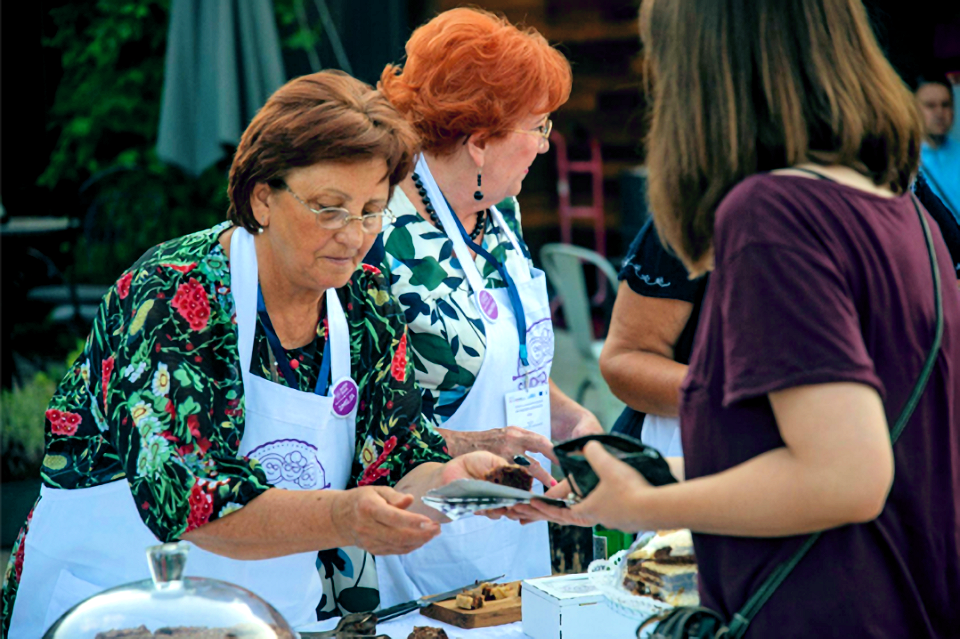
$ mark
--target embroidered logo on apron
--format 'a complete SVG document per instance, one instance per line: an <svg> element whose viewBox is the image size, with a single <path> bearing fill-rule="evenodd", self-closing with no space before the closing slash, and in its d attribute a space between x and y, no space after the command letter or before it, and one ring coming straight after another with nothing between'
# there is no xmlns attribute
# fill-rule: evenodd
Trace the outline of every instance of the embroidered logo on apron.
<svg viewBox="0 0 960 639"><path fill-rule="evenodd" d="M324 468L317 456L317 448L309 443L294 439L282 439L266 443L250 451L248 456L257 460L265 470L268 483L278 488L310 490L328 489L332 485L326 481Z"/></svg>
<svg viewBox="0 0 960 639"><path fill-rule="evenodd" d="M516 374L513 378L514 381L521 380L521 388L523 378L529 374L528 387L534 387L538 385L548 383L548 371L554 356L554 336L551 319L548 317L534 322L527 330L526 337L529 366L526 371L518 357Z"/></svg>

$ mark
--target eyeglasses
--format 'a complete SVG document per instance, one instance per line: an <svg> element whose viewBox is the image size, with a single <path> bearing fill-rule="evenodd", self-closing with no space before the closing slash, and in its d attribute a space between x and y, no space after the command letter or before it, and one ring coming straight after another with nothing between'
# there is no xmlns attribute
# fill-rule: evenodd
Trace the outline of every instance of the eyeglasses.
<svg viewBox="0 0 960 639"><path fill-rule="evenodd" d="M530 130L526 129L513 129L512 131L540 136L543 140L548 142L553 126L552 120L548 119L545 122L534 129Z"/></svg>
<svg viewBox="0 0 960 639"><path fill-rule="evenodd" d="M354 216L347 209L340 207L324 207L320 209L315 209L302 200L284 181L283 188L293 196L304 207L316 215L318 225L322 228L330 230L338 230L346 227L350 222L357 220L361 222L362 230L368 234L377 234L382 230L383 220L386 216L389 222L392 218L387 210L367 213L361 216Z"/></svg>

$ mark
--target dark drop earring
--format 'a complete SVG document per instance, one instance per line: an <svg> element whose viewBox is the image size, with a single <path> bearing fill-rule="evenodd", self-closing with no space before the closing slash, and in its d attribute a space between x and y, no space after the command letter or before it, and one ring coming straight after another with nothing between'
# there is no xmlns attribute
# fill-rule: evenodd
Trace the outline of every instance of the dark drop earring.
<svg viewBox="0 0 960 639"><path fill-rule="evenodd" d="M481 200L485 197L481 190L481 173L482 172L478 171L477 180L477 190L474 194L474 198L477 202Z"/></svg>

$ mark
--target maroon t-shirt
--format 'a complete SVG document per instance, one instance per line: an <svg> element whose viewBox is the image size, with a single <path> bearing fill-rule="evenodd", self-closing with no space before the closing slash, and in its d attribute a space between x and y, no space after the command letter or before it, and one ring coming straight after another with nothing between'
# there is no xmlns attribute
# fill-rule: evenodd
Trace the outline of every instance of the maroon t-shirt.
<svg viewBox="0 0 960 639"><path fill-rule="evenodd" d="M766 393L802 385L855 381L875 388L883 399L889 425L893 425L915 383L933 339L935 320L932 276L922 228L910 196L887 199L822 179L766 174L746 179L731 191L718 208L715 229L716 268L711 277L681 403L682 436L689 479L717 473L783 445ZM754 619L747 637L960 637L960 299L949 254L935 223L927 217L935 242L942 285L945 322L942 349L923 397L894 449L896 468L892 490L882 514L873 522L828 530ZM763 539L694 534L703 604L732 617L780 562L787 560L807 536Z"/></svg>

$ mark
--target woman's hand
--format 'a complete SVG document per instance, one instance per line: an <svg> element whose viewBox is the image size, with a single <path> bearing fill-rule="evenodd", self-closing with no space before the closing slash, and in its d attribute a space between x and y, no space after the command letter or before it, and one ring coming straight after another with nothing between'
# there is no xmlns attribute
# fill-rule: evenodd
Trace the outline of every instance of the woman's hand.
<svg viewBox="0 0 960 639"><path fill-rule="evenodd" d="M642 509L638 507L638 499L643 493L655 489L641 475L631 467L612 456L598 442L588 442L583 453L600 480L596 488L581 502L568 508L555 507L535 499L528 505L520 505L507 509L492 510L489 516L504 516L524 522L544 519L565 525L592 526L599 523L609 528L626 531L637 531L645 529ZM569 483L565 480L547 492L545 496L564 499L570 492Z"/></svg>
<svg viewBox="0 0 960 639"><path fill-rule="evenodd" d="M644 514L638 504L644 492L656 490L639 472L610 454L597 442L588 442L583 450L584 454L600 481L584 500L570 508L571 514L613 529L631 532L648 529L644 524ZM547 505L534 502L535 508L540 509Z"/></svg>
<svg viewBox="0 0 960 639"><path fill-rule="evenodd" d="M558 463L553 453L553 446L549 439L535 432L515 426L508 426L504 428L470 432L453 431L442 428L438 429L447 442L448 450L455 461L462 456L472 452L485 451L492 453L511 463L516 455L528 456L530 452L543 454L554 463ZM526 470L547 487L555 485L553 478L536 460L530 459L531 464Z"/></svg>
<svg viewBox="0 0 960 639"><path fill-rule="evenodd" d="M503 508L486 511L481 513L493 519L504 517L518 521L523 524L541 520L546 520L565 525L573 525L587 527L593 527L597 522L584 515L575 512L568 508L563 508L549 505L535 498L530 504L522 504L509 508ZM566 499L572 494L568 481L564 480L546 492L543 496L556 499ZM536 504L535 508L532 504Z"/></svg>
<svg viewBox="0 0 960 639"><path fill-rule="evenodd" d="M504 459L486 451L477 451L456 457L445 463L428 462L419 465L406 474L396 486L397 490L406 493L413 503L402 507L410 507L411 511L422 514L433 520L445 523L449 521L441 512L421 502L422 497L431 490L442 487L457 479L480 479L493 469L508 464Z"/></svg>
<svg viewBox="0 0 960 639"><path fill-rule="evenodd" d="M597 418L588 410L562 392L551 378L550 388L551 437L558 442L563 442L582 436L594 434L601 434L605 432Z"/></svg>
<svg viewBox="0 0 960 639"><path fill-rule="evenodd" d="M508 465L502 457L486 451L476 451L455 458L445 464L441 476L441 485L445 485L457 479L481 479L497 467Z"/></svg>
<svg viewBox="0 0 960 639"><path fill-rule="evenodd" d="M570 439L575 439L584 436L596 434L602 434L606 432L596 417L590 411L585 411L570 433Z"/></svg>
<svg viewBox="0 0 960 639"><path fill-rule="evenodd" d="M398 492L392 488L380 486L366 486L340 492L331 509L331 517L334 528L349 539L351 544L376 555L406 554L422 546L440 533L440 525L426 516L406 511L414 501L413 496Z"/></svg>

